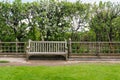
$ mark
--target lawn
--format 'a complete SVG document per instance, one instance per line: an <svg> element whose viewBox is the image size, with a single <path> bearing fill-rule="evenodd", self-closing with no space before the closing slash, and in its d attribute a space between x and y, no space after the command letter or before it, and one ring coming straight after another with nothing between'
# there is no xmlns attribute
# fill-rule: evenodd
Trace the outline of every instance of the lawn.
<svg viewBox="0 0 120 80"><path fill-rule="evenodd" d="M82 63L78 65L61 66L14 66L0 67L0 80L120 80L120 64L102 63Z"/></svg>

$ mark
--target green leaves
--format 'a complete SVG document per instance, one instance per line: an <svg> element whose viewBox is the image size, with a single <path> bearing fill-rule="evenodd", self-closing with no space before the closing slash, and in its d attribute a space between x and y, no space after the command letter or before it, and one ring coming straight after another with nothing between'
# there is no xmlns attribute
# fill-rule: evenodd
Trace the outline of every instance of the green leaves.
<svg viewBox="0 0 120 80"><path fill-rule="evenodd" d="M119 34L120 28L119 29L120 21L120 4L116 4L109 2L104 2L106 3L101 2L98 4L83 3L80 1L79 0L73 3L74 2L69 2L65 0L61 1L61 2L57 0L41 0L29 3L22 3L21 0L14 0L14 2L13 3L5 2L0 2L0 36L4 36L2 37L0 37L1 40L6 41L14 41L17 39L16 38L20 41L24 41L29 39L36 40L63 40L72 36L73 39L78 38L82 35L78 33L81 32L83 36L87 37L88 38L90 32L92 36L92 32L95 38L96 35L96 40L97 40L101 39L102 41L107 40L111 41L114 40L118 40L120 36L120 32ZM86 32L85 29L88 28L87 35L83 35L87 33ZM100 37L105 37L105 39L104 39ZM76 35L77 37L74 36ZM107 38L106 36L107 34Z"/></svg>
<svg viewBox="0 0 120 80"><path fill-rule="evenodd" d="M96 35L96 40L105 41L116 41L120 38L117 39L115 38L117 34L116 32L120 31L119 30L119 29L117 30L115 29L120 27L118 25L117 27L114 23L114 20L118 18L119 16L120 9L119 5L118 4L114 4L110 2L104 2L106 3L100 2L98 6L96 6L96 3L93 9L93 13L94 15L91 20L90 23L91 30L92 29L95 31ZM115 21L115 22L119 23L116 21ZM116 27L116 28L114 27L115 25ZM100 39L98 38L101 37ZM118 6L119 8L117 8ZM98 35L100 36L97 36Z"/></svg>

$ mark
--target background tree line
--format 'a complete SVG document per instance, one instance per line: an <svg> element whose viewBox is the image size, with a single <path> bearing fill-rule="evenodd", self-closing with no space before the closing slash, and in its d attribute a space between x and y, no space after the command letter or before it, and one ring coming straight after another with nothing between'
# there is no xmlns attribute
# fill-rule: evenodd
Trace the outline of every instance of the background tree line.
<svg viewBox="0 0 120 80"><path fill-rule="evenodd" d="M16 39L19 41L28 41L28 39L37 40L64 40L70 38L75 41L120 41L120 3L103 2L99 2L99 4L94 3L94 4L87 3L83 3L80 1L72 2L68 2L65 0L60 1L56 0L41 0L29 3L24 3L23 4L21 0L15 0L14 2L10 3L6 1L0 2L0 40L3 41L15 41Z"/></svg>

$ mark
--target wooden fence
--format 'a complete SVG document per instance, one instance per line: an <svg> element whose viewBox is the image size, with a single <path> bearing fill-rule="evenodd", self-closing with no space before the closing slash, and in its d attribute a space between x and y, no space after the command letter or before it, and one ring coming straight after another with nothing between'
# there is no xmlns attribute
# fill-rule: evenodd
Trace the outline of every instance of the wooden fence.
<svg viewBox="0 0 120 80"><path fill-rule="evenodd" d="M80 55L97 55L95 56L104 55L102 56L109 55L120 55L120 42L71 42L69 43L70 45L70 50L69 51L71 55L77 55L75 54Z"/></svg>
<svg viewBox="0 0 120 80"><path fill-rule="evenodd" d="M26 42L0 42L0 54L9 54L7 55L12 54L25 54L26 48Z"/></svg>
<svg viewBox="0 0 120 80"><path fill-rule="evenodd" d="M68 46L68 50L69 56L72 55L120 55L120 42L85 42L73 41L69 40L68 43L67 48ZM0 42L0 54L25 54L26 50L26 46L27 42ZM32 44L32 45L36 45L39 47L33 47L32 50L36 52L38 51L45 52L49 52L64 51L62 50L66 48L62 48L65 46L64 43L62 42L56 41L58 42L52 41L47 41L47 43L46 44L42 44L46 42L44 41L40 41L40 44L39 41L37 42ZM60 45L60 47L57 47L57 45ZM59 43L63 43L64 44L57 44ZM53 43L54 44L49 44L49 43ZM50 47L53 46L55 47ZM39 44L37 44L38 42ZM41 47L40 45L41 43Z"/></svg>

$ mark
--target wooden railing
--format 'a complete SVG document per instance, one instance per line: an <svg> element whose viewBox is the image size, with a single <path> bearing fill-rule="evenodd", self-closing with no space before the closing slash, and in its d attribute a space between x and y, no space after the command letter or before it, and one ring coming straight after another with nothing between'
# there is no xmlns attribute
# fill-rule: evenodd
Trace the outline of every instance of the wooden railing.
<svg viewBox="0 0 120 80"><path fill-rule="evenodd" d="M0 54L21 54L19 53L24 54L26 50L26 42L0 42Z"/></svg>
<svg viewBox="0 0 120 80"><path fill-rule="evenodd" d="M55 51L55 53L59 52L57 53L61 52L61 53L65 51L68 46L68 50L69 55L76 55L74 54L83 55L120 55L120 42L87 42L71 41L70 40L67 42L65 41L31 41L31 44L30 43L29 47L31 46L31 48L29 52L40 52L44 53L43 52L47 53L49 52L54 53ZM28 43L29 44L28 42L0 42L0 54L25 54L26 52L26 43ZM67 44L68 42L68 45Z"/></svg>
<svg viewBox="0 0 120 80"><path fill-rule="evenodd" d="M71 44L70 48L71 46L71 54L75 54L86 55L119 55L120 53L120 42L73 42L69 43Z"/></svg>

